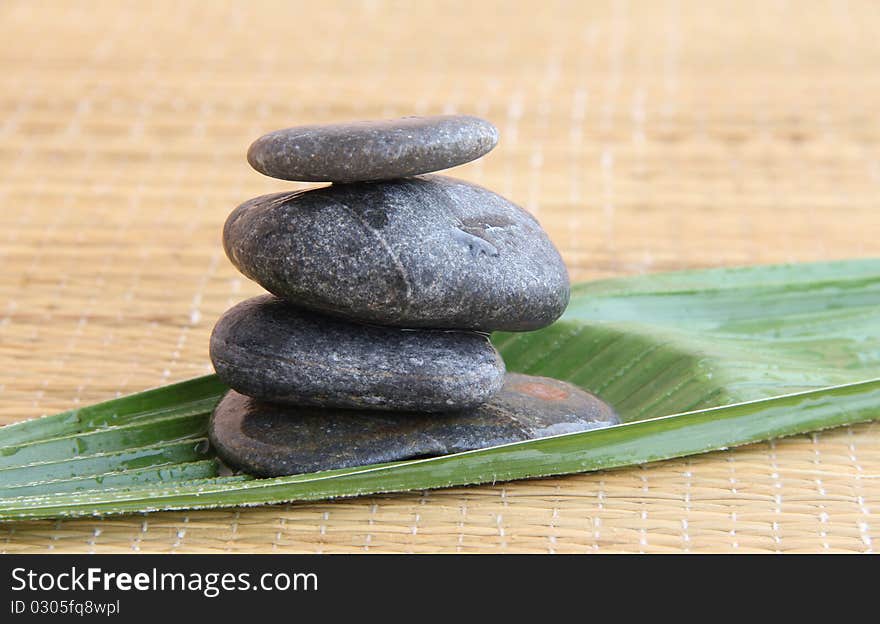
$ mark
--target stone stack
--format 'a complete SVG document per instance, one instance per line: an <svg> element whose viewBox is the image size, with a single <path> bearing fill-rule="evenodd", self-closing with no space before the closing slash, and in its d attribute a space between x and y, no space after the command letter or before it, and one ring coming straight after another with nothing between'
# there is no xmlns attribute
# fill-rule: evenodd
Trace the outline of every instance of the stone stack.
<svg viewBox="0 0 880 624"><path fill-rule="evenodd" d="M455 179L426 174L478 159L497 144L498 131L487 121L470 116L439 116L388 121L299 127L272 132L256 140L248 152L249 163L263 174L287 180L332 183L326 187L261 196L243 203L228 217L222 234L226 253L236 268L272 293L235 305L219 319L210 341L211 358L218 376L232 388L216 409L210 427L211 442L224 462L251 474L275 476L441 454L603 426L617 422L614 412L597 398L561 381L506 373L503 361L487 337L494 330L525 331L544 327L560 317L569 300L569 279L560 255L534 217L490 190Z"/></svg>

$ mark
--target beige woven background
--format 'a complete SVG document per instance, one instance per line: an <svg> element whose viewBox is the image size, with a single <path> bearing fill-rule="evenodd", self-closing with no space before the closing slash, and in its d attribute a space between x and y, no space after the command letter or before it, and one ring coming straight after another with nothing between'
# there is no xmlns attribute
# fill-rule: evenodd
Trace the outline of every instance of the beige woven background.
<svg viewBox="0 0 880 624"><path fill-rule="evenodd" d="M219 233L226 214L243 199L292 186L253 173L243 158L249 142L264 131L298 123L459 111L483 115L498 124L503 140L489 156L454 172L515 200L535 212L562 251L575 280L685 268L863 256L880 254L880 38L880 5L875 2L692 1L490 2L180 2L6 2L0 11L0 423L12 422L207 373L207 338L215 318L230 305L260 290L235 272L221 251ZM0 552L270 552L275 551L512 552L873 551L880 543L880 423L625 470L488 486L263 508L0 525Z"/></svg>

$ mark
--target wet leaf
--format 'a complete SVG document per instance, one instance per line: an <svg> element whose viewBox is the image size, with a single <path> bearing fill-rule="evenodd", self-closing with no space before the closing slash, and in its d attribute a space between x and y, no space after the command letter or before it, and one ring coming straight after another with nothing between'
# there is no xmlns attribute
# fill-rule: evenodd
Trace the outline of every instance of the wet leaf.
<svg viewBox="0 0 880 624"><path fill-rule="evenodd" d="M268 479L219 477L203 440L205 423L226 388L212 375L0 429L0 520L258 504L439 487L578 472L626 466L880 418L880 259L839 262L669 273L595 282L576 286L566 316L550 327L536 332L493 335L509 370L564 379L596 394L614 406L626 423L609 428L522 442L434 458Z"/></svg>

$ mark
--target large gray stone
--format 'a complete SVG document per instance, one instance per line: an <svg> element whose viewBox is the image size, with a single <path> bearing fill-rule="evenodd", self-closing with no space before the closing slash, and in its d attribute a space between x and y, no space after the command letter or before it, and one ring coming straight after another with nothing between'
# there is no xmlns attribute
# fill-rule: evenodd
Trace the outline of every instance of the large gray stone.
<svg viewBox="0 0 880 624"><path fill-rule="evenodd" d="M299 309L269 294L242 302L225 313L216 324L210 340L210 354L217 374L226 384L242 393L268 401L287 404L382 409L444 411L475 406L490 400L502 387L504 372L504 363L485 335L471 331L415 330L363 325Z"/></svg>
<svg viewBox="0 0 880 624"><path fill-rule="evenodd" d="M212 445L225 463L250 474L269 477L359 466L421 457L442 455L513 442L610 426L620 421L613 410L598 398L569 384L547 378L508 374L502 391L490 402L474 409L455 413L437 414L370 412L286 407L263 403L233 391L228 392L214 411L209 430Z"/></svg>
<svg viewBox="0 0 880 624"><path fill-rule="evenodd" d="M451 115L427 117L409 117L392 120L301 126L271 132L257 139L249 148L248 161L258 171L269 176L288 180L344 183L396 178L438 171L474 160L490 151L498 141L498 130L488 121L472 116Z"/></svg>
<svg viewBox="0 0 880 624"><path fill-rule="evenodd" d="M268 195L249 200L232 212L226 222L223 236L226 253L237 268L271 292L304 307L365 322L406 327L464 328L480 330L532 330L548 325L561 315L569 300L569 278L561 256L533 216L498 195L479 186L441 176L424 176L386 182L339 185L304 191Z"/></svg>

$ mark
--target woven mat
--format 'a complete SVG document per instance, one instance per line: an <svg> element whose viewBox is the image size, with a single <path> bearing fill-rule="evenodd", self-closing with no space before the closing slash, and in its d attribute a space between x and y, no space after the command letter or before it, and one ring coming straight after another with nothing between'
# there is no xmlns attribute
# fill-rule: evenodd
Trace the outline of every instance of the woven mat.
<svg viewBox="0 0 880 624"><path fill-rule="evenodd" d="M243 157L250 140L267 130L298 123L459 111L483 115L498 124L503 140L489 156L452 173L505 194L535 213L560 248L575 280L686 268L854 257L880 254L878 199L880 188L880 50L875 2L539 2L529 5L485 2L201 3L162 1L126 3L0 3L0 423L12 422L210 372L206 346L212 323L228 306L260 291L231 267L219 245L225 215L243 199L292 186L251 172ZM348 552L488 552L873 551L880 542L880 431L880 422L631 469L505 484L262 508L0 525L0 552Z"/></svg>

